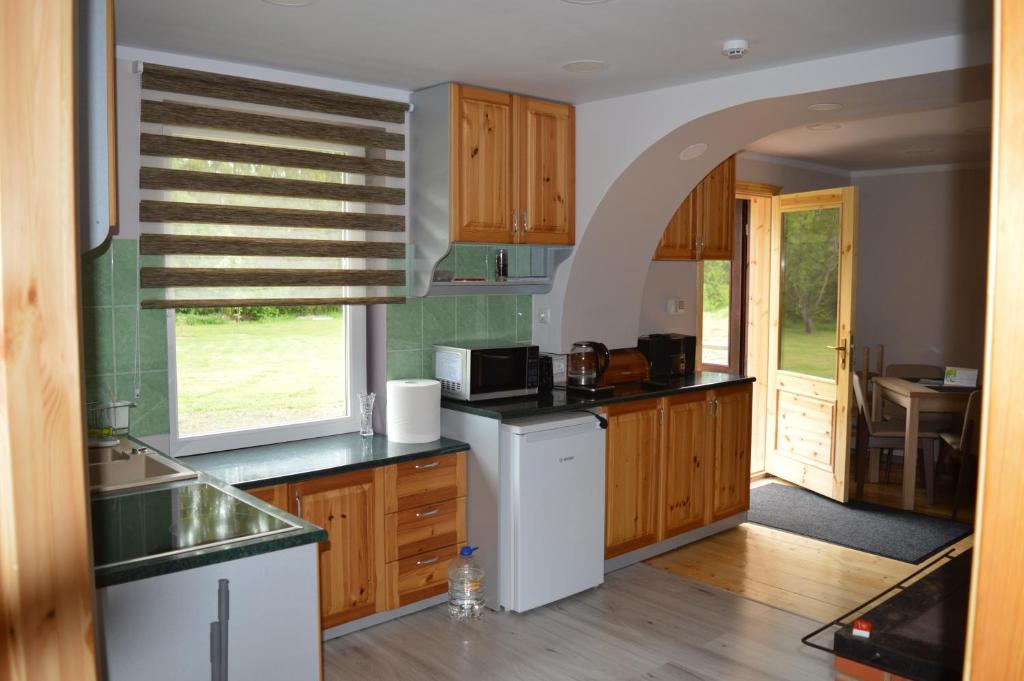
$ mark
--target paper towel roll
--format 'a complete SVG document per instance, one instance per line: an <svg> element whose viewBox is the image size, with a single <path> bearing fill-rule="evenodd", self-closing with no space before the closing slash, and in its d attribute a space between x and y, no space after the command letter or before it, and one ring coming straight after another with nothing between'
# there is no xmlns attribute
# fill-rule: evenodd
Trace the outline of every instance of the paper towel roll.
<svg viewBox="0 0 1024 681"><path fill-rule="evenodd" d="M386 409L387 437L389 441L400 443L421 443L434 441L440 439L440 403L441 387L439 381L431 379L403 379L387 381L387 402Z"/></svg>

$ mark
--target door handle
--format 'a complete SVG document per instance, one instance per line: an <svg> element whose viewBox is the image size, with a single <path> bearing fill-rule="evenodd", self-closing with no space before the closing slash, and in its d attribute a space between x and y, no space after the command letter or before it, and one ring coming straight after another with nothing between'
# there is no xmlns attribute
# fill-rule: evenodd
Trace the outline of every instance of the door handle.
<svg viewBox="0 0 1024 681"><path fill-rule="evenodd" d="M519 225L518 213L514 208L512 211L513 233L518 233Z"/></svg>
<svg viewBox="0 0 1024 681"><path fill-rule="evenodd" d="M296 493L295 496L296 511L296 515L301 518L302 516L302 505L301 498L300 494Z"/></svg>
<svg viewBox="0 0 1024 681"><path fill-rule="evenodd" d="M830 345L825 347L827 348L841 353L841 369L844 370L846 369L847 357L847 348L845 339L841 341L840 340L840 344L835 346Z"/></svg>
<svg viewBox="0 0 1024 681"><path fill-rule="evenodd" d="M528 219L528 215L525 209L522 212L522 216L523 228L524 232L529 232Z"/></svg>

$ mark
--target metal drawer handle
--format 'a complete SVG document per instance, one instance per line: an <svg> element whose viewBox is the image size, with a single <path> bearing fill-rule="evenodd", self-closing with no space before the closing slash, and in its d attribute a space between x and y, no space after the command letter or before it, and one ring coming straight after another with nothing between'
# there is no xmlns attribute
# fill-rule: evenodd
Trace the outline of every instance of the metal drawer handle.
<svg viewBox="0 0 1024 681"><path fill-rule="evenodd" d="M439 556L435 556L429 559L420 560L416 562L416 566L423 566L433 564L439 562Z"/></svg>
<svg viewBox="0 0 1024 681"><path fill-rule="evenodd" d="M420 470L430 469L435 468L439 465L439 461L435 461L425 464L418 464L414 466L415 469Z"/></svg>
<svg viewBox="0 0 1024 681"><path fill-rule="evenodd" d="M424 512L418 512L415 514L417 518L427 518L435 516L440 512L440 508L435 508L431 510Z"/></svg>

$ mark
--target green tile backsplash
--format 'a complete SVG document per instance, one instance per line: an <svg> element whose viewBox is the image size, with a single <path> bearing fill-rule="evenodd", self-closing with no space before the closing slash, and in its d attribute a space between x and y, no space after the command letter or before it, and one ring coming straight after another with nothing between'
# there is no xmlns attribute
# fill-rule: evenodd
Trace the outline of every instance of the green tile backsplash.
<svg viewBox="0 0 1024 681"><path fill-rule="evenodd" d="M132 414L131 433L144 436L169 432L168 382L166 312L161 310L145 310L140 312L137 320L140 339L141 392L139 399L134 397L134 369L136 338L137 282L137 241L132 239L113 239L102 252L86 255L82 264L83 331L86 398L88 402L121 399L134 401L137 405Z"/></svg>
<svg viewBox="0 0 1024 681"><path fill-rule="evenodd" d="M430 377L433 375L433 344L466 341L529 342L532 338L532 295L471 295L466 296L411 298L405 304L389 305L387 312L387 379Z"/></svg>

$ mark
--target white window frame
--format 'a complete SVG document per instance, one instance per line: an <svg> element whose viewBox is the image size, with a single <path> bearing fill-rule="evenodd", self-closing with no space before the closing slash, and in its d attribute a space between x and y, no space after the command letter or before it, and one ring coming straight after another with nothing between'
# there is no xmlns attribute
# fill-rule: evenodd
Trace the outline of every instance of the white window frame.
<svg viewBox="0 0 1024 681"><path fill-rule="evenodd" d="M175 317L174 310L167 310L167 324L169 428L169 448L172 456L177 457L294 441L359 431L360 427L358 394L367 390L366 306L341 306L343 310L345 347L346 403L347 413L344 417L229 431L182 437L179 430L178 415L178 392ZM233 132L230 136L233 141L259 143L263 136ZM300 139L301 146L312 149L337 150L337 145L327 145ZM191 130L184 126L159 126L167 134L178 132L188 134ZM345 202L352 207L365 204L358 202Z"/></svg>
<svg viewBox="0 0 1024 681"><path fill-rule="evenodd" d="M364 306L343 306L344 333L345 337L346 417L320 420L191 436L181 437L178 422L178 410L175 314L173 310L167 310L168 368L168 395L170 419L170 451L175 457L273 444L358 431L360 427L360 415L358 403L358 393L366 391L367 379L366 311Z"/></svg>

